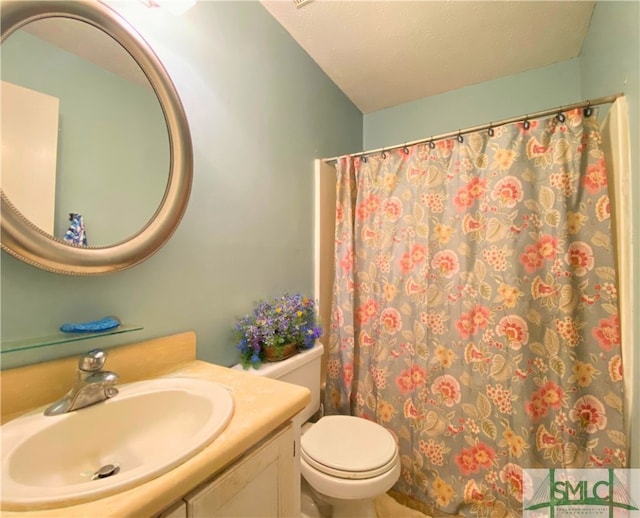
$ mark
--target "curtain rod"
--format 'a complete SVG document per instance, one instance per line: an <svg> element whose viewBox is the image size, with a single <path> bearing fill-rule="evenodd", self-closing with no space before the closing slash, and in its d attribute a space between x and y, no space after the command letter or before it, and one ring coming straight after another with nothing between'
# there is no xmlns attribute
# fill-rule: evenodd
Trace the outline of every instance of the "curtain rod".
<svg viewBox="0 0 640 518"><path fill-rule="evenodd" d="M468 128L401 144L351 154L350 156L355 157L370 155L423 143L430 142L463 135L529 119L542 117L565 111L604 104L612 103L618 98L625 94L619 93L610 96L598 98L593 100L588 100L568 105L515 117ZM325 163L329 164L338 160L340 156L324 159Z"/></svg>

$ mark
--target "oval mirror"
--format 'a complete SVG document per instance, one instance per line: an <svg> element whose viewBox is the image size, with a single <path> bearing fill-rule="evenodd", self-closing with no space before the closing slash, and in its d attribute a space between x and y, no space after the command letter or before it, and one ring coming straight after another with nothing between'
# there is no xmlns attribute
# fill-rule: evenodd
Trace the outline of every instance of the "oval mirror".
<svg viewBox="0 0 640 518"><path fill-rule="evenodd" d="M48 234L63 240L70 225L69 214L82 214L88 245L107 246L129 239L148 223L162 200L169 174L169 141L163 113L157 97L146 77L131 56L110 36L86 23L68 18L52 17L28 23L2 43L0 112L2 126L1 187L11 202L29 221Z"/></svg>
<svg viewBox="0 0 640 518"><path fill-rule="evenodd" d="M186 209L192 182L192 146L184 110L170 78L149 46L125 20L102 3L90 1L45 1L3 2L1 14L2 29L3 129L11 126L11 135L18 134L5 119L5 90L18 96L27 95L27 107L37 106L28 95L44 96L43 107L37 110L38 123L27 123L25 131L31 138L24 149L14 141L2 142L3 169L16 174L14 180L3 174L1 189L2 217L0 243L2 249L17 258L42 269L70 275L95 275L119 271L139 263L155 253L172 235ZM49 118L49 135L53 134L54 144L44 138L35 140L36 128L48 128L39 122L49 105L57 105L58 112ZM82 55L88 48L88 41L98 42L94 47L104 55L120 54L117 59L108 57L109 70L96 66L96 59ZM65 231L77 229L78 223L86 223L86 246L80 239L65 239ZM18 112L17 120L28 121L29 108ZM72 62L72 71L61 72L63 62ZM15 157L19 159L11 168L4 162ZM26 58L43 68L25 66ZM82 49L73 48L79 38ZM20 161L25 157L32 161L26 164ZM54 171L45 173L47 164Z"/></svg>

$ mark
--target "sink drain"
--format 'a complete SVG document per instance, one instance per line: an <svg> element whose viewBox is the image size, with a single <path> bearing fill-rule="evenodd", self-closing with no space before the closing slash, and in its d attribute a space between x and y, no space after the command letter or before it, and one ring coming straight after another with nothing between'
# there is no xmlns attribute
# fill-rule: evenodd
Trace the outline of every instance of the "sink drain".
<svg viewBox="0 0 640 518"><path fill-rule="evenodd" d="M108 464L103 466L99 469L93 474L92 480L103 479L112 476L116 474L120 471L120 466L113 464Z"/></svg>

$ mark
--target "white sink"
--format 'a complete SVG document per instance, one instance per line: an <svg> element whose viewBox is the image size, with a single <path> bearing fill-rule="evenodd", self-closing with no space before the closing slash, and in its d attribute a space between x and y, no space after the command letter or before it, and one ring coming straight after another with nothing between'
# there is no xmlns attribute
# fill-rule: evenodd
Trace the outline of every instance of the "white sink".
<svg viewBox="0 0 640 518"><path fill-rule="evenodd" d="M231 391L218 383L189 378L159 378L118 386L119 394L113 398L79 410L57 416L44 416L43 409L18 418L0 427L2 468L0 477L2 509L26 509L47 508L99 498L124 490L167 472L204 448L222 432L232 417L234 406ZM104 478L92 479L98 470L109 465L117 465L120 471Z"/></svg>

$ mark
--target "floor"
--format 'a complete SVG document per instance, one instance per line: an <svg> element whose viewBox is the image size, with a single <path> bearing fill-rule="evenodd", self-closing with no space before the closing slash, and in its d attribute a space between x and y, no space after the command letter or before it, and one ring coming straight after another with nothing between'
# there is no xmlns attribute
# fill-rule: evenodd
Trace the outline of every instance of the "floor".
<svg viewBox="0 0 640 518"><path fill-rule="evenodd" d="M430 517L416 510L406 507L399 503L386 493L374 499L374 507L365 511L366 516L354 516L348 518L430 518ZM322 499L310 488L306 480L302 479L301 510L301 514L302 518L331 518L333 514L332 507L322 503Z"/></svg>
<svg viewBox="0 0 640 518"><path fill-rule="evenodd" d="M390 496L385 493L374 500L376 510L377 518L428 518L426 515L418 511L404 506L399 503Z"/></svg>

